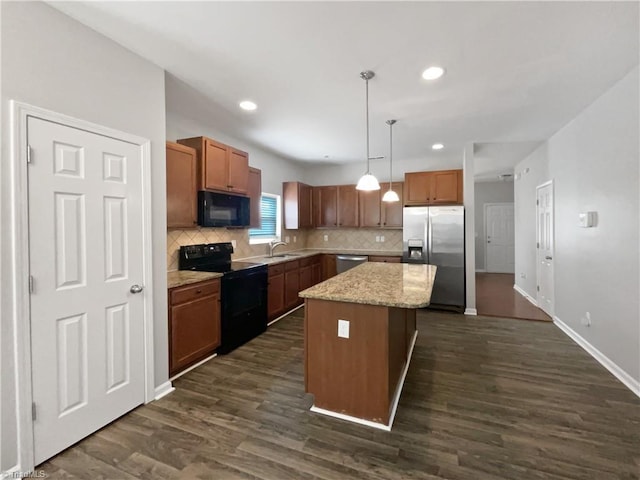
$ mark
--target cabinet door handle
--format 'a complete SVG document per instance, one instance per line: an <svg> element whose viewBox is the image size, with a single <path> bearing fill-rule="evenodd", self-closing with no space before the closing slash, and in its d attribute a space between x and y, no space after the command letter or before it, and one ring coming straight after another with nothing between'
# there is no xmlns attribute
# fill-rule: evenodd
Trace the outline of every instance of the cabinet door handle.
<svg viewBox="0 0 640 480"><path fill-rule="evenodd" d="M198 294L202 293L202 290L198 289L199 290L196 290L197 295Z"/></svg>

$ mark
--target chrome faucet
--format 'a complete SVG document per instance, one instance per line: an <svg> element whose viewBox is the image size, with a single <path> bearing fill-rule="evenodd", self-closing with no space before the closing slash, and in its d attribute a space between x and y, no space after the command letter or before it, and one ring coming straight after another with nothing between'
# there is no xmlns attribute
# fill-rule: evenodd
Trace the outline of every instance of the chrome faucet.
<svg viewBox="0 0 640 480"><path fill-rule="evenodd" d="M269 249L270 249L269 253L269 257L273 257L273 252L276 247L282 245L289 245L285 242L277 241L270 241L269 244Z"/></svg>

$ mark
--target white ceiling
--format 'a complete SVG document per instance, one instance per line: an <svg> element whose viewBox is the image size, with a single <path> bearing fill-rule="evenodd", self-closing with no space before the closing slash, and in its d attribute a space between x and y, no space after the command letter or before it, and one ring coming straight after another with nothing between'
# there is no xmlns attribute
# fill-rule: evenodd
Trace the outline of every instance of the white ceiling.
<svg viewBox="0 0 640 480"><path fill-rule="evenodd" d="M304 162L339 162L363 161L365 154L365 85L358 73L369 68L377 74L370 82L371 156L388 154L388 119L394 118L394 159L411 160L437 156L459 161L464 144L476 143L477 175L488 177L506 171L580 112L639 62L638 2L172 2L71 2L52 5L165 69L174 80L167 83L167 107L180 102L187 110L193 98L169 87L182 85L204 95L218 114L215 127L282 156ZM433 63L443 66L448 73L440 79L429 83L420 77L422 70ZM236 104L246 98L258 103L258 110L250 114L239 110ZM429 146L437 141L446 144L445 149L434 153Z"/></svg>

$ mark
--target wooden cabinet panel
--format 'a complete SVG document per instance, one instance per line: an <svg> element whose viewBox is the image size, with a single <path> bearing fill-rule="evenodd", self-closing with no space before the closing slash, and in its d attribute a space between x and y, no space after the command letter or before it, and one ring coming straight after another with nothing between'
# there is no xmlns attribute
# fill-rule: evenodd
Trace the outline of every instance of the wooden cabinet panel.
<svg viewBox="0 0 640 480"><path fill-rule="evenodd" d="M230 192L242 194L246 194L248 190L248 178L249 172L248 153L233 148L229 148L228 165L228 184L227 186Z"/></svg>
<svg viewBox="0 0 640 480"><path fill-rule="evenodd" d="M360 215L359 220L359 227L381 227L381 195L380 190L376 191L362 191L358 192L359 210Z"/></svg>
<svg viewBox="0 0 640 480"><path fill-rule="evenodd" d="M371 254L368 258L369 263L370 262L374 262L393 263L401 263L401 257L399 256L371 256Z"/></svg>
<svg viewBox="0 0 640 480"><path fill-rule="evenodd" d="M444 171L422 172L405 173L404 196L404 201L405 205L432 205L455 204L462 204L462 170L448 170Z"/></svg>
<svg viewBox="0 0 640 480"><path fill-rule="evenodd" d="M314 199L317 203L316 214L317 215L315 225L318 227L336 227L338 222L337 218L338 210L338 188L335 186L314 187Z"/></svg>
<svg viewBox="0 0 640 480"><path fill-rule="evenodd" d="M206 137L200 137L177 139L178 143L196 149L198 156L198 190L213 190L247 195L249 176L248 154L229 146Z"/></svg>
<svg viewBox="0 0 640 480"><path fill-rule="evenodd" d="M187 286L170 289L169 298L169 365L170 375L175 375L187 367L213 353L220 344L220 281L216 279Z"/></svg>
<svg viewBox="0 0 640 480"><path fill-rule="evenodd" d="M269 267L268 290L268 319L272 320L284 312L285 306L285 301L284 297L285 291L285 285L284 270L280 271L282 272L271 276L271 267Z"/></svg>
<svg viewBox="0 0 640 480"><path fill-rule="evenodd" d="M398 195L400 199L398 202L382 202L381 213L382 226L388 228L401 228L403 225L403 182L392 182L392 188Z"/></svg>
<svg viewBox="0 0 640 480"><path fill-rule="evenodd" d="M330 254L324 254L322 260L322 277L323 281L328 279L336 275L337 275L336 259L336 255Z"/></svg>
<svg viewBox="0 0 640 480"><path fill-rule="evenodd" d="M310 265L299 268L299 287L300 291L310 288L313 284L313 280L312 269L311 265Z"/></svg>
<svg viewBox="0 0 640 480"><path fill-rule="evenodd" d="M322 281L322 265L320 260L320 256L318 256L318 260L313 263L311 267L312 269L312 285L316 285Z"/></svg>
<svg viewBox="0 0 640 480"><path fill-rule="evenodd" d="M297 267L297 261L296 264L296 268L289 271L285 271L284 278L285 276L285 310L289 310L295 307L299 302L298 292L300 291L299 274L299 270Z"/></svg>
<svg viewBox="0 0 640 480"><path fill-rule="evenodd" d="M175 143L166 142L166 172L167 194L167 228L191 228L197 224L197 151L193 148Z"/></svg>
<svg viewBox="0 0 640 480"><path fill-rule="evenodd" d="M203 170L203 183L200 189L221 190L227 191L228 179L228 146L207 139L205 142L204 156L202 160Z"/></svg>
<svg viewBox="0 0 640 480"><path fill-rule="evenodd" d="M404 201L405 205L427 205L429 201L430 195L431 177L429 172L415 172L411 173L405 173L404 192Z"/></svg>
<svg viewBox="0 0 640 480"><path fill-rule="evenodd" d="M458 180L459 170L454 170L450 171L440 171L431 172L430 204L454 204L458 202Z"/></svg>
<svg viewBox="0 0 640 480"><path fill-rule="evenodd" d="M285 229L291 229L308 228L313 226L312 199L313 190L311 186L298 182L283 182L284 216Z"/></svg>
<svg viewBox="0 0 640 480"><path fill-rule="evenodd" d="M260 228L261 224L261 211L260 207L261 197L261 170L249 166L248 177L248 186L247 191L250 201L250 223L249 227L254 228Z"/></svg>
<svg viewBox="0 0 640 480"><path fill-rule="evenodd" d="M355 185L341 185L337 187L338 193L338 226L343 227L358 227L358 192L355 187Z"/></svg>

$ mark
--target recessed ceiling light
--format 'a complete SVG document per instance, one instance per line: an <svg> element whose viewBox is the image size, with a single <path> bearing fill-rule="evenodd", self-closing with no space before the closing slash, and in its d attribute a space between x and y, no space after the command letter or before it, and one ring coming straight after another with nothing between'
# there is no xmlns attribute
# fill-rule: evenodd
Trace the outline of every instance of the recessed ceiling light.
<svg viewBox="0 0 640 480"><path fill-rule="evenodd" d="M437 144L433 144L432 147L433 150L439 150L444 148L444 145L440 143L435 143Z"/></svg>
<svg viewBox="0 0 640 480"><path fill-rule="evenodd" d="M252 111L257 109L257 105L253 102L248 100L246 100L239 103L240 108L244 109L242 110Z"/></svg>
<svg viewBox="0 0 640 480"><path fill-rule="evenodd" d="M442 67L436 66L432 66L428 68L422 73L422 75L423 79L428 80L432 80L440 78L444 73L444 69Z"/></svg>

